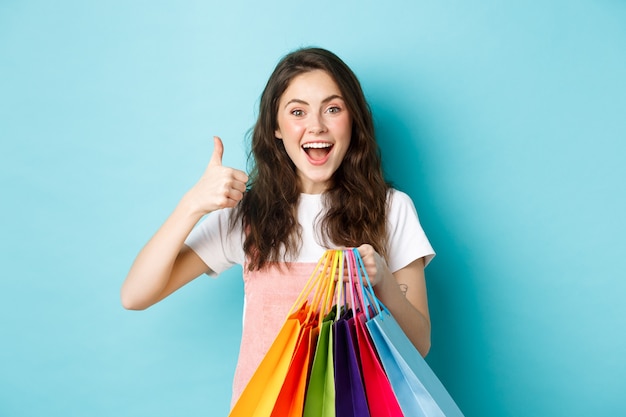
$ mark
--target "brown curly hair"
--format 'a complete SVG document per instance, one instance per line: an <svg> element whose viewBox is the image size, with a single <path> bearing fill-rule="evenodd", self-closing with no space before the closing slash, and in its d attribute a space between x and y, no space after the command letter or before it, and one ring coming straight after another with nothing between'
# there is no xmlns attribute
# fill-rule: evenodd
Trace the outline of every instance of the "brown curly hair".
<svg viewBox="0 0 626 417"><path fill-rule="evenodd" d="M286 152L282 141L276 139L278 105L282 95L296 76L314 70L322 70L328 73L338 85L352 119L352 135L348 150L341 165L333 175L329 189L324 194L324 203L327 210L320 223L324 244L354 247L366 243L371 244L381 255L386 256L386 227L387 193L390 187L383 175L379 148L375 138L373 118L359 82L352 70L338 57L331 52L320 48L303 48L290 53L281 59L269 79L261 96L258 119L251 133L250 170L248 189L235 210L231 226L241 222L246 234L244 249L250 271L260 269L270 263L282 261L281 254L297 254L301 246L301 229L297 219L297 204L301 193L295 166Z"/></svg>

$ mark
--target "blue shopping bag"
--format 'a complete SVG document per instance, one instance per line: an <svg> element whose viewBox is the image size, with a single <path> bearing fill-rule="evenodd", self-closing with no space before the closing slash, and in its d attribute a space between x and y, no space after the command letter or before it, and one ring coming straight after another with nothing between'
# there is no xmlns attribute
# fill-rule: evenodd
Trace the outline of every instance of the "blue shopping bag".
<svg viewBox="0 0 626 417"><path fill-rule="evenodd" d="M377 315L368 321L366 325L378 352L381 361L402 409L405 415L431 417L463 417L462 413L443 385L405 334L388 310L384 309Z"/></svg>
<svg viewBox="0 0 626 417"><path fill-rule="evenodd" d="M366 325L399 404L404 414L408 416L421 417L463 417L463 414L443 385L393 317L388 310L376 297L371 287L361 258L355 248L354 253L357 260L362 277L360 284L361 290L370 301L371 308L365 310L368 318ZM364 281L369 282L366 286Z"/></svg>

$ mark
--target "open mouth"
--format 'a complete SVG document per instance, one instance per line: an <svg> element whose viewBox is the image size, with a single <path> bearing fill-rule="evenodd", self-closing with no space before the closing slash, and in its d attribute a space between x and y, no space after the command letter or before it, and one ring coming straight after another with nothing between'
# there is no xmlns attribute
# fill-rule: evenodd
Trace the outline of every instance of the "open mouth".
<svg viewBox="0 0 626 417"><path fill-rule="evenodd" d="M310 143L306 143L302 145L302 148L311 160L316 161L323 161L328 155L334 144L323 142L312 142Z"/></svg>

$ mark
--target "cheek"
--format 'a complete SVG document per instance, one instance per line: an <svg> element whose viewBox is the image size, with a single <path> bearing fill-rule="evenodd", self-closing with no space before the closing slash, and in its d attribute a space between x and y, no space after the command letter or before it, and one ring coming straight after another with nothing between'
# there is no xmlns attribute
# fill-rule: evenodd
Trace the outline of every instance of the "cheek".
<svg viewBox="0 0 626 417"><path fill-rule="evenodd" d="M288 135L292 137L297 137L301 135L304 131L304 127L301 123L293 122L287 122L289 123L285 123L283 127L283 131Z"/></svg>
<svg viewBox="0 0 626 417"><path fill-rule="evenodd" d="M336 128L337 131L342 133L342 136L348 139L351 137L352 129L352 120L349 118L343 118L338 120L337 119Z"/></svg>

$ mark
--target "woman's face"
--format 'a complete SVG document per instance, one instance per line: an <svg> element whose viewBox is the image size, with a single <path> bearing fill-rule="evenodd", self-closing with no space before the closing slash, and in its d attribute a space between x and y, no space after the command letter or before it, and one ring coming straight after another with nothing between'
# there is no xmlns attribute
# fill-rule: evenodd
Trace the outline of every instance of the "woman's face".
<svg viewBox="0 0 626 417"><path fill-rule="evenodd" d="M276 138L283 141L287 153L295 165L301 186L301 193L318 194L327 189L331 178L341 164L350 144L352 129L352 120L337 84L324 70L314 70L296 76L280 98L277 119L278 127L275 132Z"/></svg>

